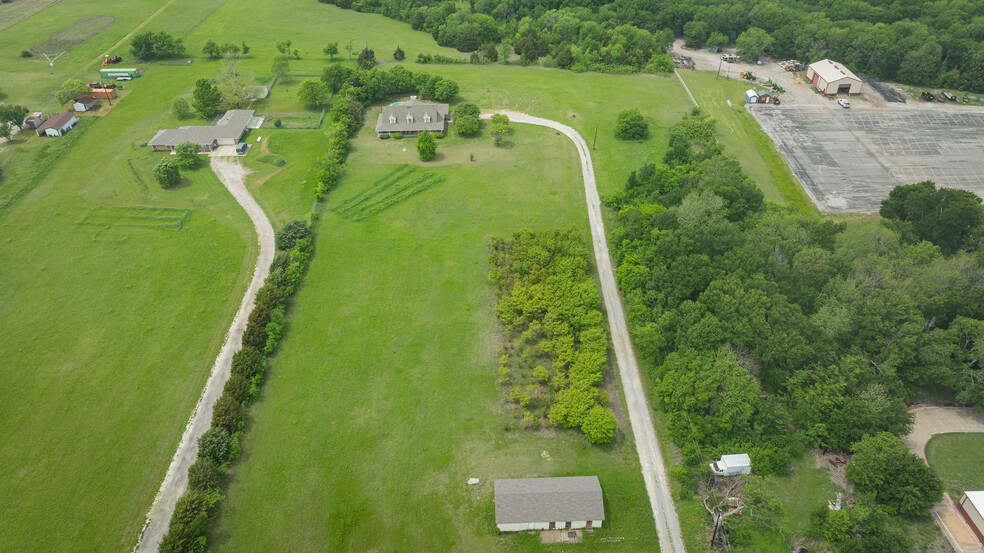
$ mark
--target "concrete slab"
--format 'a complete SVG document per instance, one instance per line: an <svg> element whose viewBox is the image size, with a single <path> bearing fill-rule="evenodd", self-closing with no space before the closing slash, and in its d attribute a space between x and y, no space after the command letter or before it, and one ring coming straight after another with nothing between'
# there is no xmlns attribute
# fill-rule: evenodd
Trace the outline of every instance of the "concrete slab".
<svg viewBox="0 0 984 553"><path fill-rule="evenodd" d="M971 108L951 111L899 109L844 109L839 107L787 106L752 106L748 108L772 139L809 195L823 212L869 212L878 210L881 202L896 185L932 180L940 187L966 189L984 198L984 110Z"/></svg>

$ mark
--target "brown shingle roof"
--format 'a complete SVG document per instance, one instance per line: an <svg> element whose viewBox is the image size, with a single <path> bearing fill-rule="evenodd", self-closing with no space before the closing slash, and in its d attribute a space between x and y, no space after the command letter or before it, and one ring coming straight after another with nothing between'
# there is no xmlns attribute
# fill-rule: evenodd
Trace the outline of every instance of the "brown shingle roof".
<svg viewBox="0 0 984 553"><path fill-rule="evenodd" d="M591 521L605 520L602 492L598 478L594 476L572 477L509 479L499 479L494 482L495 515L497 524L540 522Z"/></svg>
<svg viewBox="0 0 984 553"><path fill-rule="evenodd" d="M55 114L38 127L36 131L40 132L50 128L61 129L66 124L76 118L76 117L72 112L63 112L65 113Z"/></svg>

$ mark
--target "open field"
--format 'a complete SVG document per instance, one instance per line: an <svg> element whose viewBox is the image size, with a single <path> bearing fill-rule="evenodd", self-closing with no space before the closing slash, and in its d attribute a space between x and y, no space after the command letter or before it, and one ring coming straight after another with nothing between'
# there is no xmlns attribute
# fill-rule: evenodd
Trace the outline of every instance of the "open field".
<svg viewBox="0 0 984 553"><path fill-rule="evenodd" d="M979 466L979 460L984 452L984 434L968 433L949 433L935 435L928 443L926 447L926 456L929 463L937 472L940 477L947 484L947 491L953 501L958 501L964 491L984 490L984 475Z"/></svg>
<svg viewBox="0 0 984 553"><path fill-rule="evenodd" d="M681 70L680 74L701 108L706 110L716 119L719 138L728 152L736 156L746 172L765 194L766 199L805 211L813 209L812 203L791 171L786 161L776 149L774 144L744 107L744 92L749 86L747 82L715 77L710 71Z"/></svg>
<svg viewBox="0 0 984 553"><path fill-rule="evenodd" d="M252 409L241 461L235 465L216 533L217 547L227 552L288 547L291 551L350 550L496 550L539 549L527 536L494 536L491 503L491 478L512 476L598 474L606 492L607 528L597 531L585 550L652 550L656 535L630 436L611 450L592 447L577 433L550 431L531 433L504 428L511 420L499 414L494 353L499 344L485 262L489 237L523 228L565 228L575 225L588 235L575 152L566 139L547 130L517 126L509 137L511 148L494 148L490 140L449 138L438 142L438 163L413 171L443 177L444 181L355 221L341 218L331 210L355 205L374 182L386 183L403 164L418 165L412 140L377 140L370 128L364 128L349 159L350 174L333 194L319 224L319 249L290 317L291 328L272 365L262 399ZM608 545L597 538L622 535L626 540ZM474 475L484 482L471 489L463 482Z"/></svg>
<svg viewBox="0 0 984 553"><path fill-rule="evenodd" d="M104 117L90 118L63 138L39 138L29 131L3 146L0 156L7 178L0 186L0 196L27 178L31 184L11 196L15 200L0 211L0 278L5 285L0 293L0 354L5 360L0 376L9 390L0 413L0 460L5 468L0 479L0 551L130 551L142 523L249 277L256 244L249 221L208 168L186 173L187 183L171 191L160 190L150 174L160 155L136 146L158 128L177 124L166 108L169 96L184 93L195 77L178 68L156 68Z"/></svg>
<svg viewBox="0 0 984 553"><path fill-rule="evenodd" d="M984 111L977 109L957 109L951 110L843 109L835 104L831 107L769 106L753 107L752 112L776 143L819 208L824 211L877 211L894 186L929 180L942 187L966 189L984 197L984 158L980 154L984 146Z"/></svg>

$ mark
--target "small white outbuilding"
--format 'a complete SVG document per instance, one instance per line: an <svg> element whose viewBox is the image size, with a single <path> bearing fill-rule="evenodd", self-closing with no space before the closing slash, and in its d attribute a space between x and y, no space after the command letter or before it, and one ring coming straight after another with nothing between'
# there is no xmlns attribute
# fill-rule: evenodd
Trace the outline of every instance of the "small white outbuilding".
<svg viewBox="0 0 984 553"><path fill-rule="evenodd" d="M751 462L750 457L746 454L734 454L730 455L724 455L718 460L710 463L710 467L713 473L717 476L731 476L743 474L749 474L751 471Z"/></svg>
<svg viewBox="0 0 984 553"><path fill-rule="evenodd" d="M825 95L835 95L840 94L857 95L861 93L862 81L855 74L841 64L828 59L824 59L808 65L806 76L817 90Z"/></svg>

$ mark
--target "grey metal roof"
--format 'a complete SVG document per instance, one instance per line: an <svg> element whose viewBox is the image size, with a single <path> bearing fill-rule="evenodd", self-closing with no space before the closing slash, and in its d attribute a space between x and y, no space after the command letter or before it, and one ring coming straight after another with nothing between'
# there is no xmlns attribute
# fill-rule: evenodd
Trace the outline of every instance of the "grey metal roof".
<svg viewBox="0 0 984 553"><path fill-rule="evenodd" d="M42 124L37 129L38 132L51 128L56 129L60 129L74 120L77 120L76 116L70 112L63 112L65 113L56 114L49 118Z"/></svg>
<svg viewBox="0 0 984 553"><path fill-rule="evenodd" d="M400 132L428 130L434 132L444 131L446 121L450 120L448 104L433 104L423 103L412 97L411 100L395 105L382 107L376 126L376 132ZM425 123L425 115L429 115L431 119L430 123ZM395 122L391 122L390 116L395 117ZM413 117L413 123L409 122L409 117Z"/></svg>
<svg viewBox="0 0 984 553"><path fill-rule="evenodd" d="M601 486L596 476L573 477L534 478L516 479L496 479L494 486L496 524L539 522L598 521L605 519Z"/></svg>
<svg viewBox="0 0 984 553"><path fill-rule="evenodd" d="M170 146L176 146L184 142L192 142L200 145L207 145L218 139L232 139L237 140L241 137L254 114L254 110L228 110L214 125L206 126L201 125L180 127L176 129L166 129L158 131L148 143L151 146L159 145Z"/></svg>

